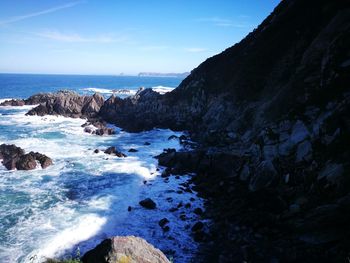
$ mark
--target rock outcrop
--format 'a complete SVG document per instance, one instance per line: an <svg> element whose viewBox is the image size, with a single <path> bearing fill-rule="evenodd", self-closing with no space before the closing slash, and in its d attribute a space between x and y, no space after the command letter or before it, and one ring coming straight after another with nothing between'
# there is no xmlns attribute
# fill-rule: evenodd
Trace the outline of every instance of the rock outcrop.
<svg viewBox="0 0 350 263"><path fill-rule="evenodd" d="M213 244L204 253L204 262L340 262L345 260L350 252L350 230L346 223L350 219L347 213L350 193L350 151L347 146L350 142L350 5L345 1L283 0L261 25L239 43L202 63L173 91L162 96L149 90L140 90L135 96L123 100L112 96L101 108L99 116L129 131L140 131L158 127L189 131L192 138L200 143L199 148L190 153L168 150L158 157L161 165L168 166L163 177L195 171L193 180L200 195L208 199L206 215L214 221L209 237Z"/></svg>
<svg viewBox="0 0 350 263"><path fill-rule="evenodd" d="M107 239L102 242L96 247L85 254L82 258L82 263L121 263L125 262L132 263L170 263L170 262L163 253L159 250L155 248L144 240L138 237L130 236L121 236Z"/></svg>
<svg viewBox="0 0 350 263"><path fill-rule="evenodd" d="M37 115L41 116L48 115L59 115L67 117L78 118L84 117L87 118L92 118L96 116L104 102L104 97L96 92L93 96L83 95L78 95L77 93L70 91L60 91L56 93L39 94L31 97L26 101L26 104L38 104L34 102L38 102L41 104L34 108L27 113L27 115Z"/></svg>
<svg viewBox="0 0 350 263"><path fill-rule="evenodd" d="M51 159L45 155L41 154L37 152L30 152L26 154L23 149L14 145L10 145L2 144L0 147L0 157L4 166L9 170L15 170L13 169L22 170L34 170L37 166L37 162L40 163L41 167L44 169L53 164Z"/></svg>

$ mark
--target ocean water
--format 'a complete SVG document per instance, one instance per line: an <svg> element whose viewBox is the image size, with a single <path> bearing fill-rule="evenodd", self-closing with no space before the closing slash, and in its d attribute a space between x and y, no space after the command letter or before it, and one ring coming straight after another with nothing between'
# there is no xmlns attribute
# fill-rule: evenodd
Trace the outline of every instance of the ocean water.
<svg viewBox="0 0 350 263"><path fill-rule="evenodd" d="M170 135L181 135L181 133L168 130L155 130L139 133L127 133L116 127L116 135L103 137L84 133L81 126L85 120L51 116L24 116L31 106L21 107L0 107L0 143L13 144L23 148L26 152L37 151L47 155L53 159L54 164L46 169L37 168L31 171L7 171L0 163L0 262L41 262L48 258L74 256L79 250L81 255L109 236L118 235L134 235L142 237L174 258L174 262L190 262L197 247L187 228L199 218L189 211L202 206L202 201L196 197L195 193L177 193L180 183L185 182L190 175L177 178L173 177L167 182L159 176L163 169L157 167L157 160L153 157L161 152L165 148L181 149L177 140L167 140ZM102 91L107 98L111 89L125 89L134 90L141 86L169 90L177 86L181 80L172 78L105 77L85 76L2 75L0 77L0 99L9 98L24 98L36 93L66 89L71 89L81 93L92 93L97 90ZM138 201L150 196L157 204L157 210L147 210L139 206ZM115 146L129 157L119 158L104 154L103 150L110 146ZM191 196L196 198L191 209L170 213L169 209L177 206L180 201L184 204L190 202ZM170 231L164 233L158 225L158 221L165 217L169 219ZM179 219L180 213L186 213L188 218L185 222ZM135 153L128 153L129 148L138 149ZM97 154L93 153L96 148L102 150ZM133 207L129 213L128 206ZM152 143L145 146L145 142Z"/></svg>

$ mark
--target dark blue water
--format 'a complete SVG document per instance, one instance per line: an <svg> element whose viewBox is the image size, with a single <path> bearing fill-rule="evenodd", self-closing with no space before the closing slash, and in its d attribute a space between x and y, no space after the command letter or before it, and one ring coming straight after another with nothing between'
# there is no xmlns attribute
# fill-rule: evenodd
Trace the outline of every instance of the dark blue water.
<svg viewBox="0 0 350 263"><path fill-rule="evenodd" d="M148 77L126 76L102 76L80 75L46 75L24 74L0 74L0 98L26 98L36 93L43 92L52 92L64 89L73 90L79 93L88 93L86 89L91 88L110 90L115 89L124 89L135 90L141 87L150 88L160 86L176 88L182 80L181 78L167 77Z"/></svg>

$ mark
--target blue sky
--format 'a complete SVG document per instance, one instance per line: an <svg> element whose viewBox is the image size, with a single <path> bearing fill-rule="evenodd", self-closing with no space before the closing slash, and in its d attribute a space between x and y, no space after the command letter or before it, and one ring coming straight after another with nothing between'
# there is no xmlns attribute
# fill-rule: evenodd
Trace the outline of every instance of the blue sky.
<svg viewBox="0 0 350 263"><path fill-rule="evenodd" d="M273 9L280 0L175 0L114 0L106 1L96 0L66 1L0 0L0 72L80 74L136 74L141 71L162 72L183 72L192 70L207 58L222 51L240 40L257 26Z"/></svg>

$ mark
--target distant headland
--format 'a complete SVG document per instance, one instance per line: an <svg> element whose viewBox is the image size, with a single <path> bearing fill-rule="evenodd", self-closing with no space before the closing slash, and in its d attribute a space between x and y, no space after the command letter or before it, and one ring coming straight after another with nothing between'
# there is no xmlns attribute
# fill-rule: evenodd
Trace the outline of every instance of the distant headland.
<svg viewBox="0 0 350 263"><path fill-rule="evenodd" d="M177 73L167 73L149 72L141 72L137 75L140 77L175 77L184 78L191 74L189 73L191 72Z"/></svg>

